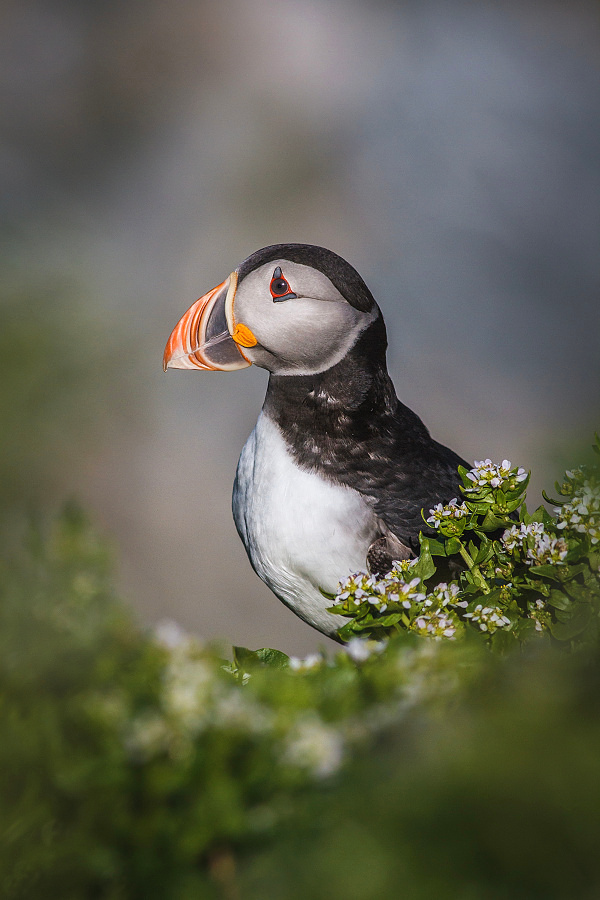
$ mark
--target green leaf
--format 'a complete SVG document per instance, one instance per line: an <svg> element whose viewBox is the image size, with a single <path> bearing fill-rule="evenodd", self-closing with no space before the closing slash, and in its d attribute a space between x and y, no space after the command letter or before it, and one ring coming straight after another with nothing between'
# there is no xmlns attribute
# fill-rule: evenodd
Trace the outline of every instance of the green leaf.
<svg viewBox="0 0 600 900"><path fill-rule="evenodd" d="M561 641L565 641L569 640L583 632L589 623L592 613L592 608L590 604L586 603L576 603L573 612L568 621L551 623L550 628L552 636Z"/></svg>
<svg viewBox="0 0 600 900"><path fill-rule="evenodd" d="M561 580L557 572L558 567L551 564L543 564L529 567L529 572L533 575L537 575L541 577L548 578L554 581L559 581Z"/></svg>
<svg viewBox="0 0 600 900"><path fill-rule="evenodd" d="M492 502L491 497L488 501L478 502L470 500L466 501L467 508L472 512L479 514L484 514L488 511L490 507Z"/></svg>
<svg viewBox="0 0 600 900"><path fill-rule="evenodd" d="M462 480L465 487L468 487L474 483L467 477L468 469L461 465L458 466L458 472Z"/></svg>
<svg viewBox="0 0 600 900"><path fill-rule="evenodd" d="M506 525L506 520L496 515L490 510L488 510L482 522L479 527L484 531L494 531Z"/></svg>
<svg viewBox="0 0 600 900"><path fill-rule="evenodd" d="M518 585L521 590L526 591L530 591L548 598L551 589L549 584L544 581L541 581L537 579L531 578L527 574L524 581Z"/></svg>
<svg viewBox="0 0 600 900"><path fill-rule="evenodd" d="M354 618L337 630L338 637L343 641L349 641L354 636L362 630L362 626Z"/></svg>
<svg viewBox="0 0 600 900"><path fill-rule="evenodd" d="M461 545L459 539L452 537L447 540L446 545L446 555L448 556L453 555L459 553Z"/></svg>
<svg viewBox="0 0 600 900"><path fill-rule="evenodd" d="M336 594L325 591L323 588L319 587L318 589L321 594L327 599L329 600L333 600L336 596Z"/></svg>
<svg viewBox="0 0 600 900"><path fill-rule="evenodd" d="M585 539L580 541L579 540L570 538L569 541L569 548L565 560L568 564L577 563L582 559L589 559L587 543ZM581 570L581 566L573 566L569 565L569 571Z"/></svg>
<svg viewBox="0 0 600 900"><path fill-rule="evenodd" d="M550 504L556 506L560 506L562 505L567 501L563 500L557 500L552 498L542 489L542 495L544 499Z"/></svg>
<svg viewBox="0 0 600 900"><path fill-rule="evenodd" d="M474 559L475 565L482 565L488 561L492 557L493 553L493 547L490 541L486 541L479 549Z"/></svg>
<svg viewBox="0 0 600 900"><path fill-rule="evenodd" d="M514 648L517 642L517 638L513 631L504 628L500 628L495 631L491 637L491 641L494 651L502 655L504 655Z"/></svg>
<svg viewBox="0 0 600 900"><path fill-rule="evenodd" d="M364 631L375 628L385 628L393 626L400 622L403 614L399 612L375 618L373 618L367 622L358 623L356 630Z"/></svg>
<svg viewBox="0 0 600 900"><path fill-rule="evenodd" d="M584 603L590 603L591 599L591 591L586 585L582 585L574 581L564 583L564 589L570 597L577 601Z"/></svg>
<svg viewBox="0 0 600 900"><path fill-rule="evenodd" d="M349 610L345 608L341 603L340 605L336 605L326 608L326 611L335 614L343 616L350 616L355 617L356 615L357 608L355 607Z"/></svg>
<svg viewBox="0 0 600 900"><path fill-rule="evenodd" d="M436 569L429 547L429 539L420 534L421 551L417 562L411 568L411 572L414 572L414 577L419 577L423 581L427 580L435 573Z"/></svg>
<svg viewBox="0 0 600 900"><path fill-rule="evenodd" d="M433 537L429 537L425 538L421 533L420 540L427 540L427 544L430 552L433 556L440 556L445 557L447 554L446 548L446 544Z"/></svg>
<svg viewBox="0 0 600 900"><path fill-rule="evenodd" d="M261 667L278 668L286 668L289 664L289 657L281 651L269 648L263 648L253 651L243 647L235 646L233 649L234 660L238 668L247 671L253 668Z"/></svg>
<svg viewBox="0 0 600 900"><path fill-rule="evenodd" d="M263 665L273 668L286 668L289 664L289 657L283 652L276 649L268 648L262 648L256 651L256 653Z"/></svg>
<svg viewBox="0 0 600 900"><path fill-rule="evenodd" d="M519 641L524 642L526 641L535 635L535 622L531 619L519 619L512 628Z"/></svg>
<svg viewBox="0 0 600 900"><path fill-rule="evenodd" d="M546 528L555 525L554 520L543 505L540 505L532 514L528 515L522 516L522 521L526 524L530 524L534 522L541 522Z"/></svg>
<svg viewBox="0 0 600 900"><path fill-rule="evenodd" d="M567 611L571 610L573 604L563 592L556 590L552 590L546 601L556 609Z"/></svg>
<svg viewBox="0 0 600 900"><path fill-rule="evenodd" d="M588 561L589 567L596 573L600 574L600 550L595 550L590 553Z"/></svg>

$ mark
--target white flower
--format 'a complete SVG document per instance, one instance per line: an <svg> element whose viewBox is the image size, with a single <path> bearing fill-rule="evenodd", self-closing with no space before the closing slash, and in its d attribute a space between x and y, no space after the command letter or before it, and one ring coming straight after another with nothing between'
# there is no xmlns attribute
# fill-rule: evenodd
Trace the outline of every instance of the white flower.
<svg viewBox="0 0 600 900"><path fill-rule="evenodd" d="M159 714L153 712L139 715L133 719L128 728L124 740L126 749L134 757L148 759L167 751L173 738L173 734L166 720Z"/></svg>
<svg viewBox="0 0 600 900"><path fill-rule="evenodd" d="M344 742L342 736L334 727L327 725L315 715L299 720L288 735L284 753L284 760L287 764L308 770L315 778L325 778L335 773L339 768L343 760L344 750Z"/></svg>
<svg viewBox="0 0 600 900"><path fill-rule="evenodd" d="M495 606L491 607L478 604L472 612L465 613L464 617L471 620L479 625L480 630L486 632L493 633L496 629L510 626L511 620L506 616L501 608Z"/></svg>
<svg viewBox="0 0 600 900"><path fill-rule="evenodd" d="M318 654L309 654L304 658L300 658L293 656L289 658L289 668L295 671L312 669L320 665L322 661L322 656Z"/></svg>
<svg viewBox="0 0 600 900"><path fill-rule="evenodd" d="M571 500L560 507L556 507L554 511L557 517L557 528L569 530L588 535L592 544L597 544L600 540L600 483L592 479L585 479L583 470L577 470L577 473L566 473L568 477L582 479L579 483L574 483L574 492Z"/></svg>
<svg viewBox="0 0 600 900"><path fill-rule="evenodd" d="M545 533L537 539L533 548L528 548L526 563L535 565L550 564L558 565L563 564L568 552L568 548L564 540L557 538L552 538Z"/></svg>
<svg viewBox="0 0 600 900"><path fill-rule="evenodd" d="M479 491L481 487L489 486L493 488L499 488L506 482L513 479L519 483L524 481L527 477L526 471L522 468L513 468L511 462L505 458L500 465L494 463L488 458L480 461L475 460L473 468L466 473L466 477L473 482L473 486L464 489L467 493L471 493Z"/></svg>
<svg viewBox="0 0 600 900"><path fill-rule="evenodd" d="M525 551L525 561L527 565L553 564L557 565L564 564L568 551L567 545L562 539L553 537L546 532L542 523L538 522L533 522L529 524L514 525L509 529L505 531L502 537L502 544L508 552L518 551Z"/></svg>
<svg viewBox="0 0 600 900"><path fill-rule="evenodd" d="M421 583L420 578L415 578L408 582L398 582L397 587L398 595L402 606L409 609L413 602L414 603L419 603L424 600L426 595L418 590Z"/></svg>
<svg viewBox="0 0 600 900"><path fill-rule="evenodd" d="M443 582L436 586L428 596L425 602L427 606L435 605L442 607L450 605L458 605L457 598L460 592L460 588L457 584L453 583L449 585Z"/></svg>
<svg viewBox="0 0 600 900"><path fill-rule="evenodd" d="M411 625L411 630L419 634L439 640L443 638L455 639L456 633L460 623L454 612L437 608L417 617Z"/></svg>
<svg viewBox="0 0 600 900"><path fill-rule="evenodd" d="M225 691L218 692L215 697L215 702L211 714L211 724L219 728L229 728L251 733L260 733L268 730L272 727L273 715L271 711L251 698L247 693L235 685Z"/></svg>
<svg viewBox="0 0 600 900"><path fill-rule="evenodd" d="M344 582L339 584L338 591L333 601L334 604L340 604L347 603L351 601L358 606L364 600L372 602L371 598L381 594L381 590L375 577L360 572L351 576Z"/></svg>
<svg viewBox="0 0 600 900"><path fill-rule="evenodd" d="M154 629L154 637L157 643L170 651L187 644L191 639L187 633L175 620L169 619L163 619L157 623Z"/></svg>
<svg viewBox="0 0 600 900"><path fill-rule="evenodd" d="M406 575L408 574L410 570L418 561L418 557L408 560L393 560L393 567L389 575L404 580Z"/></svg>
<svg viewBox="0 0 600 900"><path fill-rule="evenodd" d="M385 578L378 581L374 576L368 576L364 573L358 573L353 575L340 585L339 592L334 600L334 604L344 604L347 610L350 602L357 606L367 603L379 612L384 612L391 603L402 605L403 609L410 609L414 603L419 603L425 598L425 594L421 592L421 579L417 577L407 580L411 573L411 566L414 561L402 561L394 565L400 567L401 571L395 569Z"/></svg>
<svg viewBox="0 0 600 900"><path fill-rule="evenodd" d="M213 673L207 662L193 653L191 646L186 645L174 651L165 670L161 701L164 712L186 730L197 733L204 724L212 691Z"/></svg>
<svg viewBox="0 0 600 900"><path fill-rule="evenodd" d="M345 646L346 653L354 662L359 663L364 662L372 656L374 652L379 653L387 646L385 641L378 642L357 637L353 637Z"/></svg>
<svg viewBox="0 0 600 900"><path fill-rule="evenodd" d="M469 512L464 502L458 503L457 498L453 498L448 504L444 505L439 503L433 508L429 510L430 516L426 519L427 523L437 529L445 519L460 519L468 516Z"/></svg>

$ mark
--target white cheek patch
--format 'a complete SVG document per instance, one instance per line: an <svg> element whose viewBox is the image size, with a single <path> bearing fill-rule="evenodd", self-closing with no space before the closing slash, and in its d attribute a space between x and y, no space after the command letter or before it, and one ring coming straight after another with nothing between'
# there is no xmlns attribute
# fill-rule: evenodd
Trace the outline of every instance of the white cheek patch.
<svg viewBox="0 0 600 900"><path fill-rule="evenodd" d="M367 314L352 307L324 274L308 266L281 260L274 260L249 274L238 287L234 303L235 319L251 329L260 346L253 350L246 351L248 359L276 374L315 374L331 367L341 360L355 343L362 331L375 319L378 311L376 306ZM273 272L278 265L297 298L273 303L269 288Z"/></svg>
<svg viewBox="0 0 600 900"><path fill-rule="evenodd" d="M293 319L294 329L286 328L284 332L277 335L277 354L281 364L281 372L287 371L290 363L295 374L313 374L328 369L342 359L355 343L359 336L372 319L370 315L361 313L347 304L322 304L317 301L306 301L304 308L290 311L289 319Z"/></svg>

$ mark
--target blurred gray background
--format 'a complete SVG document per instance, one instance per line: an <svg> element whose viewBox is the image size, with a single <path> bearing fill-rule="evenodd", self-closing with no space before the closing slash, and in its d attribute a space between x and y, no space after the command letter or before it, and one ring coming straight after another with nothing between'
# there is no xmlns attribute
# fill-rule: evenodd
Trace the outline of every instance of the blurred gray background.
<svg viewBox="0 0 600 900"><path fill-rule="evenodd" d="M161 357L170 330L187 307L259 246L288 240L322 244L345 256L363 275L382 307L388 324L390 369L401 399L419 413L435 436L468 458L507 458L534 470L533 500L561 474L561 465L579 461L599 424L600 370L600 5L596 2L352 2L348 0L105 0L5 0L0 11L0 138L2 313L0 340L0 492L7 535L25 508L51 508L66 496L79 497L116 548L121 590L149 624L169 616L204 638L304 653L325 641L280 605L250 569L230 516L230 495L237 457L262 405L267 373L253 368L235 373L161 373Z"/></svg>

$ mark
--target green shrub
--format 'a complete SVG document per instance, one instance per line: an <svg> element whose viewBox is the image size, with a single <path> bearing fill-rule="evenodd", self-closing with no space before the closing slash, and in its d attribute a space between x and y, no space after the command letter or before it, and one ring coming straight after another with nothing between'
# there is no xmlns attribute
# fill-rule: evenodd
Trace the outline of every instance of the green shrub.
<svg viewBox="0 0 600 900"><path fill-rule="evenodd" d="M506 460L499 466L488 460L477 462L470 471L459 466L464 500L437 505L424 520L437 533L436 538L420 535L421 549L418 559L398 561L383 579L359 573L341 585L331 610L351 619L338 633L345 640L356 634L384 638L397 631L409 631L425 636L454 640L471 630L497 650L504 651L544 634L567 646L584 641L597 642L600 587L600 470L598 466L582 467L566 473L563 483L555 485L560 496L552 517L543 505L529 514L524 500L529 475ZM436 563L443 562L446 571L457 573L455 579L441 584ZM593 450L600 456L600 439L597 435Z"/></svg>
<svg viewBox="0 0 600 900"><path fill-rule="evenodd" d="M600 836L600 758L597 557L592 533L539 512L529 519L519 501L506 530L541 521L557 560L537 564L527 552L540 550L527 536L513 554L484 509L468 508L457 536L444 524L424 545L421 560L449 553L458 535L471 560L455 582L468 603L457 616L490 601L480 579L494 592L511 583L503 608L511 624L483 630L473 616L462 619L451 640L420 627L381 625L382 609L371 613L387 642L354 636L333 659L319 653L298 661L274 650L234 649L232 660L224 660L215 648L202 646L169 622L150 633L140 628L112 592L108 554L79 510L69 505L49 531L33 528L23 553L0 561L0 896L18 900L38 898L257 898L528 897L594 897L600 890L596 847ZM554 632L567 603L590 605L584 625L567 639ZM575 472L561 494L572 507L581 476ZM567 599L540 609L531 594L550 600L557 591ZM502 632L511 637L501 645L494 638Z"/></svg>

